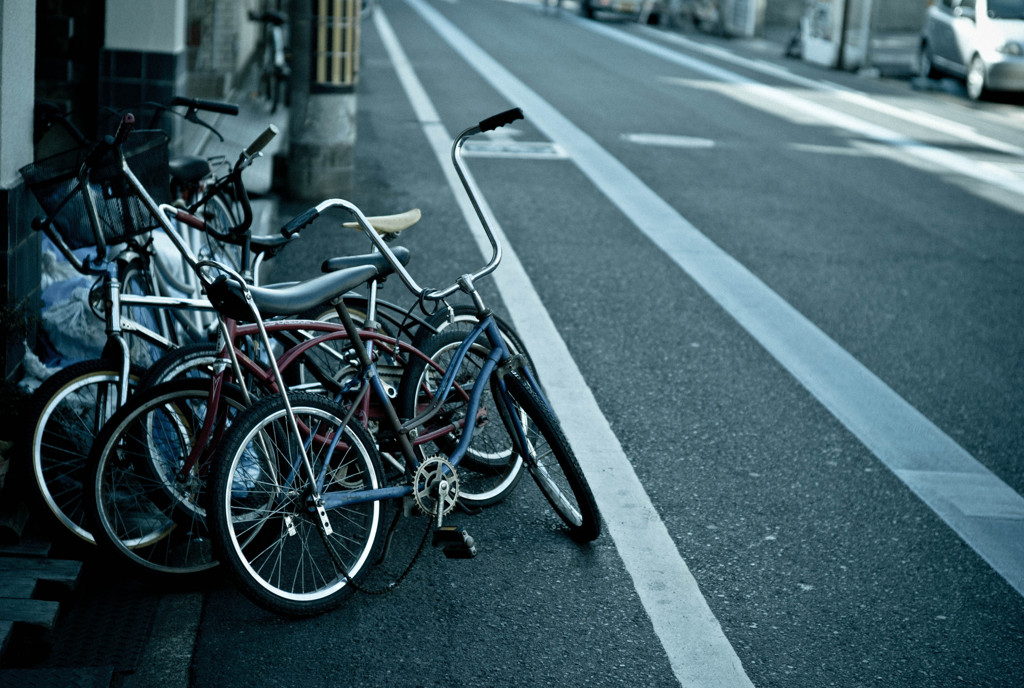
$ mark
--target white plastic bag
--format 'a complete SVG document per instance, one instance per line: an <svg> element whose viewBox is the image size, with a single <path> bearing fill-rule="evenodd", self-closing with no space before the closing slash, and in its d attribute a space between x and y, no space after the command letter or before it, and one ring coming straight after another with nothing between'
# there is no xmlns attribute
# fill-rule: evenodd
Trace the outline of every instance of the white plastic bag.
<svg viewBox="0 0 1024 688"><path fill-rule="evenodd" d="M90 307L89 298L90 289L86 287L78 287L73 289L69 298L52 304L42 315L43 325L54 348L66 359L83 360L100 357L106 340L103 321L96 316Z"/></svg>
<svg viewBox="0 0 1024 688"><path fill-rule="evenodd" d="M20 388L29 393L33 393L38 386L44 381L61 368L46 366L36 354L29 349L27 342L24 342L25 353L22 363L24 371L24 375L18 384Z"/></svg>

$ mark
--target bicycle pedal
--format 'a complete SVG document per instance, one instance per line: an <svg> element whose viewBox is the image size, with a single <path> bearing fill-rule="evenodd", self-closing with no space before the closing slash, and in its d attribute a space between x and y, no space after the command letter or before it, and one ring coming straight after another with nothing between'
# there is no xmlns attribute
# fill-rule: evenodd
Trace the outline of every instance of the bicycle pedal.
<svg viewBox="0 0 1024 688"><path fill-rule="evenodd" d="M443 526L435 530L432 544L436 547L441 546L444 554L447 558L466 559L475 557L477 553L474 539L462 528L454 526Z"/></svg>

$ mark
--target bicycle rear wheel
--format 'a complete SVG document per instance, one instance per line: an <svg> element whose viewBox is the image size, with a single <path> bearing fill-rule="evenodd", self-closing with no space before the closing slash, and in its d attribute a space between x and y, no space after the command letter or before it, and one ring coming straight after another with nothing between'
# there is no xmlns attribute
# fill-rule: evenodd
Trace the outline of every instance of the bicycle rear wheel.
<svg viewBox="0 0 1024 688"><path fill-rule="evenodd" d="M209 379L213 371L213 367L217 362L221 347L214 343L195 343L186 345L167 353L151 365L142 380L140 389L148 389L171 380L189 378Z"/></svg>
<svg viewBox="0 0 1024 688"><path fill-rule="evenodd" d="M477 377L490 351L483 338L473 344L460 366L455 381L468 395L475 384L486 385L481 394L474 430L469 446L459 465L459 501L471 507L487 507L502 501L517 485L522 475L523 461L502 424L494 402L493 388L489 380ZM403 376L396 405L401 418L412 418L431 402L454 355L470 332L463 326L451 326L424 340L421 351L441 368L435 368L419 357L412 357ZM425 459L435 454L449 455L453 453L463 433L467 404L464 397L453 392L441 412L419 430L419 437L425 437L448 426L450 430L430 441L417 440L417 446Z"/></svg>
<svg viewBox="0 0 1024 688"><path fill-rule="evenodd" d="M132 401L111 418L92 447L87 474L86 503L97 544L107 553L146 575L172 577L200 574L216 567L206 523L205 494L210 458L234 419L245 406L240 391L230 385L222 387L214 418L208 419L211 379L180 379L138 393ZM186 471L184 462L195 452L197 461Z"/></svg>
<svg viewBox="0 0 1024 688"><path fill-rule="evenodd" d="M573 539L583 542L595 540L600 535L600 517L597 505L589 486L551 408L541 398L528 383L515 373L504 376L504 392L498 406L508 431L518 449L526 458L527 467L550 504L567 527ZM520 422L523 417L529 419L527 424Z"/></svg>
<svg viewBox="0 0 1024 688"><path fill-rule="evenodd" d="M312 503L309 473L302 464L299 446L304 447L318 481L320 497L328 498L339 493L383 487L381 465L373 440L355 423L341 426L346 414L344 407L318 394L295 393L288 395L301 435L294 434L283 400L278 395L259 402L240 417L230 438L215 460L210 492L211 529L217 554L245 595L263 608L286 616L310 616L334 609L347 598L377 560L382 541L382 503L370 501L325 510L332 531L327 534Z"/></svg>
<svg viewBox="0 0 1024 688"><path fill-rule="evenodd" d="M118 409L121 372L105 361L97 359L73 364L57 372L42 383L33 395L31 416L34 420L28 445L32 470L39 497L54 522L77 538L90 544L94 543L83 502L83 481L90 448L105 423ZM132 389L137 385L141 370L132 367L129 384Z"/></svg>

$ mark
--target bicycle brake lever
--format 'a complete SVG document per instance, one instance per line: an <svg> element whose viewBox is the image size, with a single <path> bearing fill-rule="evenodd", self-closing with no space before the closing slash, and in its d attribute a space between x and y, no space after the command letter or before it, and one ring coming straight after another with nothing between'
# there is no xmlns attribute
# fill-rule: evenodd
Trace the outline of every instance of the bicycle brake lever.
<svg viewBox="0 0 1024 688"><path fill-rule="evenodd" d="M224 138L215 128L198 117L198 109L193 106L188 109L184 117L186 120L192 123L200 125L208 129L216 135L220 142L225 142Z"/></svg>

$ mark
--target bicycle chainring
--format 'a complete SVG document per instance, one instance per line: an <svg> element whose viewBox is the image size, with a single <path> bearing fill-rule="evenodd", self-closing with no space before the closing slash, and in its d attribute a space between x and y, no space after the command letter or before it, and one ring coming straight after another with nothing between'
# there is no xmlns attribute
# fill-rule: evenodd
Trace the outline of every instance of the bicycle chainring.
<svg viewBox="0 0 1024 688"><path fill-rule="evenodd" d="M455 467L444 457L440 455L435 455L424 460L415 472L413 480L413 495L417 505L424 514L431 516L437 516L438 504L442 481L446 481L448 489L443 498L441 505L442 515L446 515L454 509L457 501L459 489L459 480Z"/></svg>

